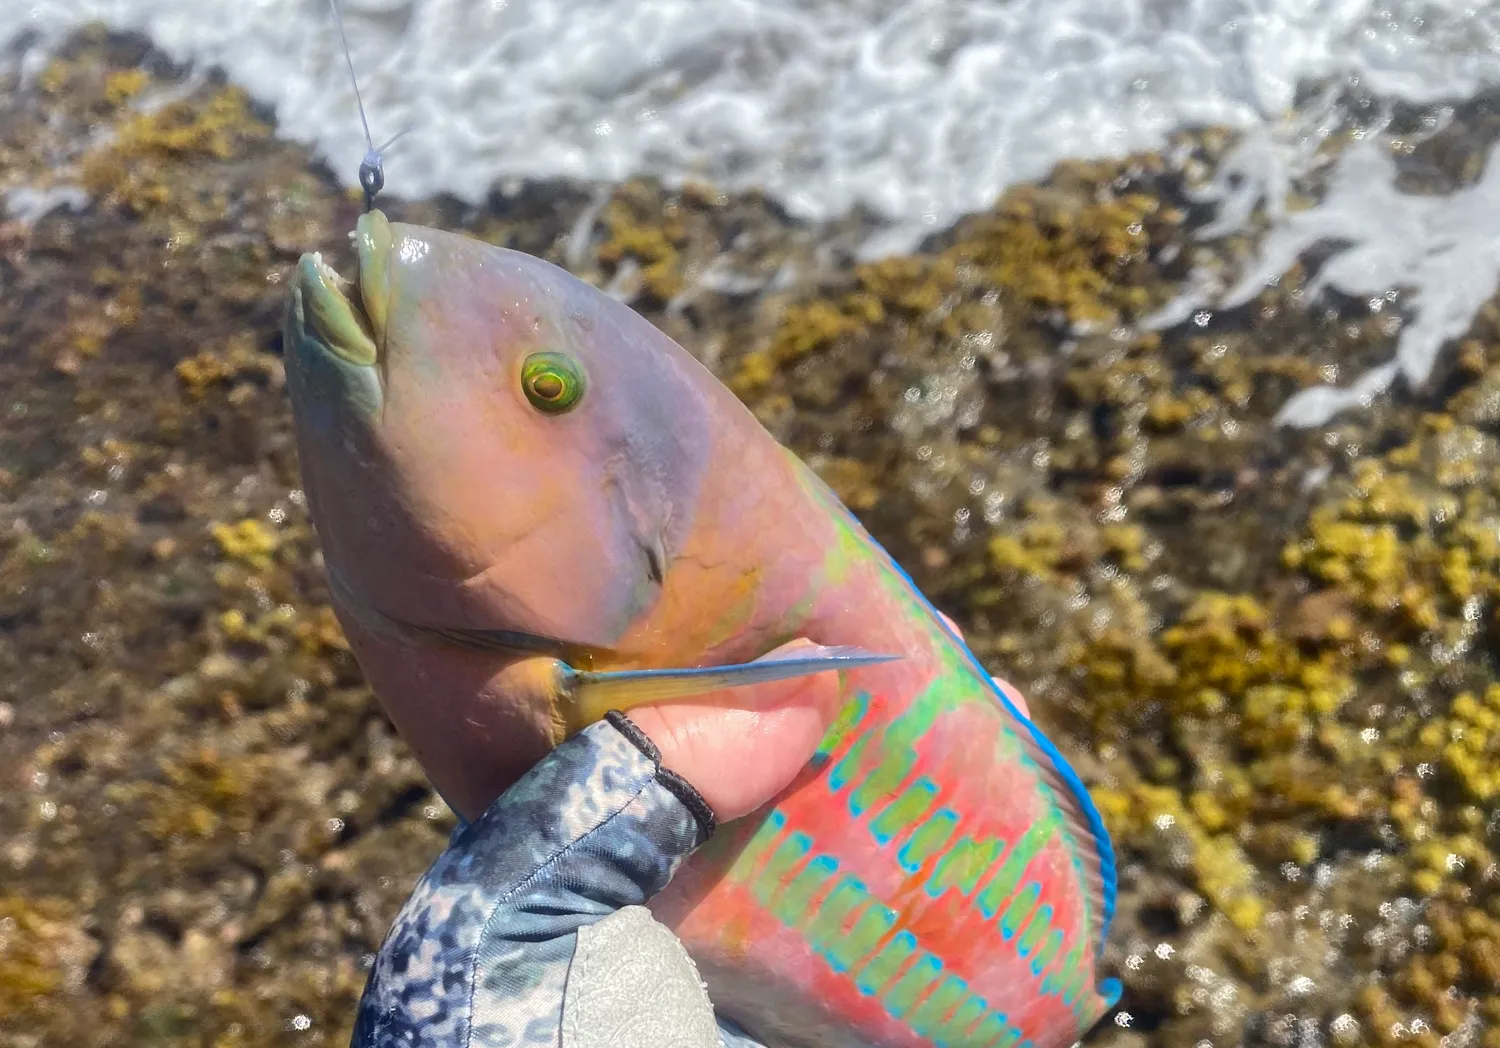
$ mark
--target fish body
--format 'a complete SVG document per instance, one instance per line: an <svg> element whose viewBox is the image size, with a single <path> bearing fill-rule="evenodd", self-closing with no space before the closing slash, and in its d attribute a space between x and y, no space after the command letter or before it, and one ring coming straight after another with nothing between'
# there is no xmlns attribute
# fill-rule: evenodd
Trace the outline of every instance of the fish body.
<svg viewBox="0 0 1500 1048"><path fill-rule="evenodd" d="M995 687L989 676L903 574L815 477L797 462L787 478L832 521L833 531L805 585L819 595L788 594L787 610L812 604L785 628L904 655L901 661L845 673L843 712L801 779L762 812L724 828L651 905L688 945L718 1006L772 1043L835 1045L1072 1045L1115 1002L1117 988L1096 989L1094 966L1115 906L1113 861L1105 833L1076 776Z"/></svg>
<svg viewBox="0 0 1500 1048"><path fill-rule="evenodd" d="M378 696L445 796L472 810L488 798L463 796L458 767L492 768L495 793L592 716L587 696L624 707L640 681L695 680L720 687L790 638L810 637L842 667L843 710L809 767L767 807L723 827L651 905L694 956L717 1008L771 1046L1071 1046L1116 1002L1119 985L1095 973L1114 907L1115 869L1108 837L1081 781L1045 737L1020 715L909 578L822 482L692 356L630 309L545 261L437 230L391 223L374 211L358 222L358 276L346 283L314 256L303 257L289 300L285 346L304 480L341 619ZM833 658L850 650L899 656L890 660Z"/></svg>

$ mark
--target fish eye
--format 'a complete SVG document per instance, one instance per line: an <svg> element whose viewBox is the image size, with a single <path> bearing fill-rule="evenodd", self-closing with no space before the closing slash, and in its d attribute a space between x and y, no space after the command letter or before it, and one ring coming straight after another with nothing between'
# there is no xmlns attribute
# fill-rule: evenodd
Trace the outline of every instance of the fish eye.
<svg viewBox="0 0 1500 1048"><path fill-rule="evenodd" d="M527 356L522 367L522 386L529 402L539 410L551 414L560 414L573 408L584 394L586 383L584 373L579 363L568 355L555 352L538 352Z"/></svg>

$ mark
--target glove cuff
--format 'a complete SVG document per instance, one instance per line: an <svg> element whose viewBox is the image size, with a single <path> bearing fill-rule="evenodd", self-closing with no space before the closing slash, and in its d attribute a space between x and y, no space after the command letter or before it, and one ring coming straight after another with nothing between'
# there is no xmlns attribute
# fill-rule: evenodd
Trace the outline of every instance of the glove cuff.
<svg viewBox="0 0 1500 1048"><path fill-rule="evenodd" d="M611 710L606 713L605 719L652 762L656 770L656 780L680 801L694 817L699 825L705 841L713 836L717 828L717 819L711 808L698 791L685 779L674 771L662 767L660 750L640 728L623 713L617 710Z"/></svg>

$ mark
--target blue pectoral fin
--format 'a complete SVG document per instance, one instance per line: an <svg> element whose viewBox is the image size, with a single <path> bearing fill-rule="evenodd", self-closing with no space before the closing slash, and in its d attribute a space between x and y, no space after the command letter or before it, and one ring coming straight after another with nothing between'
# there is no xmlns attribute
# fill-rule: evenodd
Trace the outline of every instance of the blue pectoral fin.
<svg viewBox="0 0 1500 1048"><path fill-rule="evenodd" d="M794 648L771 654L750 663L702 668L639 670L609 672L565 671L566 687L573 700L577 722L582 726L603 718L611 708L625 712L640 705L707 694L714 691L808 676L823 672L847 670L895 660L902 656L877 654L851 646L818 646Z"/></svg>

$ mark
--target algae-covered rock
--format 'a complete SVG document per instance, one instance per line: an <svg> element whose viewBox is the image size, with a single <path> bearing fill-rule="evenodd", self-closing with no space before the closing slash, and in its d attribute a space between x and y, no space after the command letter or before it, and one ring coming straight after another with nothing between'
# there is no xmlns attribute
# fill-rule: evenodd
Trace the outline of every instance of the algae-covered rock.
<svg viewBox="0 0 1500 1048"><path fill-rule="evenodd" d="M82 989L86 971L98 952L98 943L81 927L78 915L59 899L31 899L13 896L0 896L0 1014L16 1021L41 1022L66 1006L67 999Z"/></svg>
<svg viewBox="0 0 1500 1048"><path fill-rule="evenodd" d="M1113 834L1121 868L1120 916L1103 964L1126 981L1125 1000L1088 1040L1111 1048L1318 1044L1500 1048L1500 910L1495 843L1500 692L1492 652L1500 631L1500 310L1487 309L1426 390L1403 390L1317 434L1278 431L1271 421L1287 395L1387 351L1391 317L1335 302L1309 312L1301 263L1245 309L1146 332L1140 319L1178 295L1190 270L1232 271L1249 244L1195 240L1207 216L1187 191L1231 139L1214 130L1179 137L1168 153L1062 166L903 256L856 263L871 224L798 225L763 198L694 186L500 185L485 207L386 198L392 218L439 224L552 258L637 306L720 374L772 430L820 472L944 610L958 618L980 658L1027 691L1034 714L1086 779ZM0 653L0 1045L131 1043L232 1046L345 1043L368 961L408 889L441 846L451 818L365 689L330 607L298 477L276 334L288 270L302 250L322 250L343 266L357 201L231 84L193 81L139 40L88 30L32 83L6 82L0 188L84 189L90 201L0 229ZM1443 163L1462 173L1474 151L1450 140Z"/></svg>

